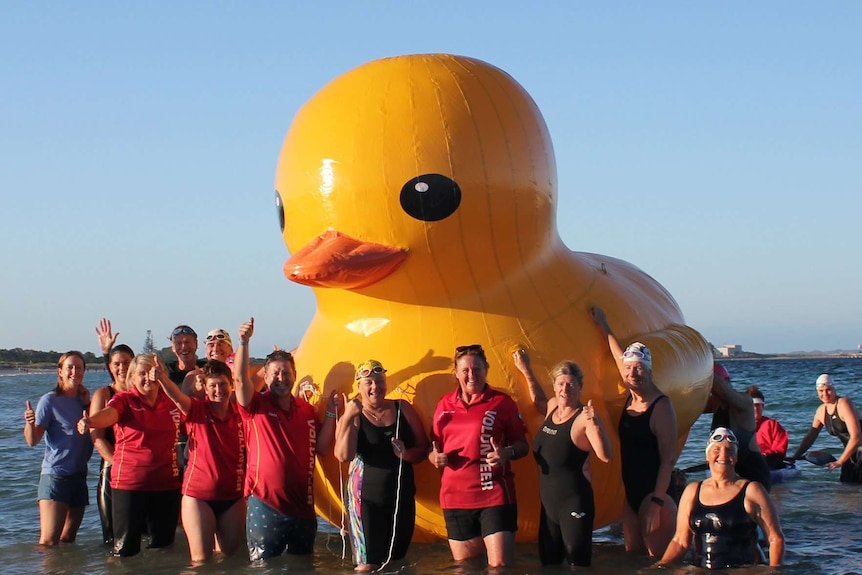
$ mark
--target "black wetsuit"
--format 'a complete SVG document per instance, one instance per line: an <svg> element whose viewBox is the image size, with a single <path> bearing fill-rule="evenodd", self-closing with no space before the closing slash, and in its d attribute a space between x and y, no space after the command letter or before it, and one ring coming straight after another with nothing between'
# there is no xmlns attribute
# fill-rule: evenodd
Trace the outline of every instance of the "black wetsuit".
<svg viewBox="0 0 862 575"><path fill-rule="evenodd" d="M619 423L619 433L623 482L627 501L631 509L637 514L641 503L654 490L660 463L660 455L657 437L650 430L650 418L657 403L668 397L661 395L653 401L645 412L635 415L630 414L626 411L632 397L627 398Z"/></svg>
<svg viewBox="0 0 862 575"><path fill-rule="evenodd" d="M103 542L107 545L113 545L114 537L113 531L112 508L112 491L110 485L110 479L111 465L103 458L100 465L100 472L97 487L97 502L102 532ZM112 447L115 443L115 439L113 430L113 426L104 429L105 439ZM110 385L106 386L109 394L109 400L118 392Z"/></svg>
<svg viewBox="0 0 862 575"><path fill-rule="evenodd" d="M746 482L738 494L729 501L718 505L705 505L700 502L700 490L703 482L699 482L697 487L689 520L689 526L694 534L694 550L693 565L710 569L720 569L755 564L762 558L757 543L757 525L749 516L744 507L745 493L750 482Z"/></svg>
<svg viewBox="0 0 862 575"><path fill-rule="evenodd" d="M541 502L541 512L538 539L540 560L543 565L558 564L564 560L571 565L587 566L591 564L592 533L595 514L593 490L583 471L590 452L581 450L571 441L571 429L578 413L562 424L552 422L555 410L545 420L533 443L533 453L539 468L539 483Z"/></svg>
<svg viewBox="0 0 862 575"><path fill-rule="evenodd" d="M842 465L841 470L840 481L846 483L862 483L862 453L862 446L859 446L849 460ZM830 414L827 406L825 409L826 416L823 423L826 429L829 434L836 437L846 446L850 440L850 435L846 424L839 416L837 412L837 402L836 405L836 411Z"/></svg>
<svg viewBox="0 0 862 575"><path fill-rule="evenodd" d="M391 425L380 428L367 419L364 413L360 413L356 456L350 467L349 475L351 534L354 546L354 559L358 564L381 565L389 558L389 550L392 543L392 560L400 559L405 556L414 531L415 519L415 486L413 465L397 457L393 451L391 440L397 435L403 441L406 449L414 447L416 443L412 428L401 410L400 401L396 401L397 421ZM396 513L396 494L398 498L398 509ZM393 542L393 522L396 531Z"/></svg>
<svg viewBox="0 0 862 575"><path fill-rule="evenodd" d="M735 466L735 471L741 477L753 481L759 482L767 491L771 491L770 470L768 462L760 451L754 451L750 450L751 439L755 437L756 432L750 432L735 428L731 423L730 412L726 407L721 407L714 410L711 430L720 427L725 427L732 430L738 441L738 447L737 462Z"/></svg>

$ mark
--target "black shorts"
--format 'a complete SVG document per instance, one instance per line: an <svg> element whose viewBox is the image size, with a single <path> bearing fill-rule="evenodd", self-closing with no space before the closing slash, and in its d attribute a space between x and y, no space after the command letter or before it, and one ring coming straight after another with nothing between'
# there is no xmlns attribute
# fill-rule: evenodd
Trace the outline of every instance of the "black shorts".
<svg viewBox="0 0 862 575"><path fill-rule="evenodd" d="M506 504L505 505L474 509L444 509L443 513L449 539L459 541L465 541L494 534L502 531L511 532L517 531L517 504Z"/></svg>

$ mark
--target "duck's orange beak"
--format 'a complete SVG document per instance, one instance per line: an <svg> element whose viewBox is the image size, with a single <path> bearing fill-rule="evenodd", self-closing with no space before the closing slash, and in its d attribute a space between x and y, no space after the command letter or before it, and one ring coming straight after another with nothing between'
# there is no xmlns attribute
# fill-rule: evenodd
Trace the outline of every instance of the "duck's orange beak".
<svg viewBox="0 0 862 575"><path fill-rule="evenodd" d="M311 241L286 261L283 268L285 276L291 281L308 286L348 289L356 289L369 286L385 278L397 269L408 255L406 249L365 242L355 239L334 230L330 230Z"/></svg>

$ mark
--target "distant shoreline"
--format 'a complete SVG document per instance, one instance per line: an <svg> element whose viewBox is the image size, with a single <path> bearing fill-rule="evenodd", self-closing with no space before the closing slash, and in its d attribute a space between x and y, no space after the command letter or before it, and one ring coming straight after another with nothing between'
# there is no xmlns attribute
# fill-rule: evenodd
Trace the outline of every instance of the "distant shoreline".
<svg viewBox="0 0 862 575"><path fill-rule="evenodd" d="M715 357L714 360L719 362L728 361L772 360L795 360L818 359L862 359L862 353L854 353L846 352L844 353L824 353L820 354L816 353L792 354L747 354L736 356L722 357L724 356Z"/></svg>

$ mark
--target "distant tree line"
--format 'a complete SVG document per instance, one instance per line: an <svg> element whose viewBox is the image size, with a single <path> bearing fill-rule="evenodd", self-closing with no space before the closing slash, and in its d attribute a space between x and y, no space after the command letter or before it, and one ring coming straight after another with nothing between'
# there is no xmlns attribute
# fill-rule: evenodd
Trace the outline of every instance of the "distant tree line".
<svg viewBox="0 0 862 575"><path fill-rule="evenodd" d="M22 368L41 369L57 367L57 363L64 352L31 350L19 348L13 349L0 349L0 368ZM91 352L82 352L88 368L104 368L105 363L103 355L98 356ZM169 346L157 352L166 362L174 358Z"/></svg>
<svg viewBox="0 0 862 575"><path fill-rule="evenodd" d="M41 351L18 348L13 349L0 349L0 367L12 368L27 367L37 368L56 367L59 359L64 352L48 351ZM91 352L84 352L85 362L89 365L103 365L104 361L101 356L97 356Z"/></svg>

